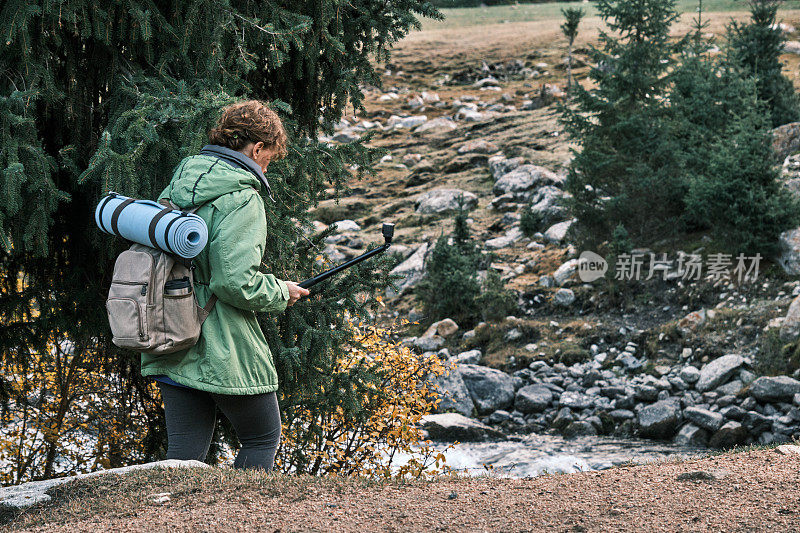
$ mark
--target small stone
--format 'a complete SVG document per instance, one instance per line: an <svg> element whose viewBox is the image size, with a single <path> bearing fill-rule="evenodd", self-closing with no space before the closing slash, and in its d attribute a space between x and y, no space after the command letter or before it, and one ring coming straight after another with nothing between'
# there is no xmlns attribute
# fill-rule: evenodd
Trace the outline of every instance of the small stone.
<svg viewBox="0 0 800 533"><path fill-rule="evenodd" d="M700 376L700 371L696 367L692 366L687 366L680 371L679 377L684 381L689 384L693 384L697 382Z"/></svg>
<svg viewBox="0 0 800 533"><path fill-rule="evenodd" d="M446 318L440 321L439 321L437 329L438 334L446 338L452 335L458 331L459 327L457 323L453 320L449 318Z"/></svg>
<svg viewBox="0 0 800 533"><path fill-rule="evenodd" d="M800 455L800 446L784 444L776 447L775 450L778 453L782 455Z"/></svg>
<svg viewBox="0 0 800 533"><path fill-rule="evenodd" d="M679 481L711 481L720 480L728 476L728 471L722 470L716 470L712 471L692 471L679 474L676 478Z"/></svg>
<svg viewBox="0 0 800 533"><path fill-rule="evenodd" d="M489 154L499 151L498 147L492 142L481 139L474 139L467 142L457 149L457 153L461 154L468 153L478 153Z"/></svg>
<svg viewBox="0 0 800 533"><path fill-rule="evenodd" d="M713 432L717 431L722 426L724 419L720 413L711 411L697 407L688 407L683 412L684 417L698 426Z"/></svg>
<svg viewBox="0 0 800 533"><path fill-rule="evenodd" d="M695 447L703 447L707 445L708 441L708 432L705 430L691 423L688 423L683 426L674 439L674 443L680 446Z"/></svg>
<svg viewBox="0 0 800 533"><path fill-rule="evenodd" d="M650 405L646 406L639 410L638 417L641 435L647 437L661 439L671 437L674 433L678 420L680 414L678 402L671 400L663 400Z"/></svg>
<svg viewBox="0 0 800 533"><path fill-rule="evenodd" d="M549 388L542 385L528 385L521 388L517 391L514 403L515 409L525 414L544 411L553 399L553 395Z"/></svg>
<svg viewBox="0 0 800 533"><path fill-rule="evenodd" d="M571 289L561 288L556 293L553 300L555 304L566 307L570 305L574 302L576 298L574 293Z"/></svg>
<svg viewBox="0 0 800 533"><path fill-rule="evenodd" d="M451 357L451 362L458 364L478 364L482 356L482 351L478 349L475 349L463 352L462 352L452 358Z"/></svg>
<svg viewBox="0 0 800 533"><path fill-rule="evenodd" d="M706 320L706 309L702 309L688 314L678 322L678 327L685 330L694 331L700 326L704 324Z"/></svg>

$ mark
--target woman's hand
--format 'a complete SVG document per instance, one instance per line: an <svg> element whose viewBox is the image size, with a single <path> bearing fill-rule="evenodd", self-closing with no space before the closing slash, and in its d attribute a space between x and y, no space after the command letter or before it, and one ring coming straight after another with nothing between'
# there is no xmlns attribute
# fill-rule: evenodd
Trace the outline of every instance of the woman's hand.
<svg viewBox="0 0 800 533"><path fill-rule="evenodd" d="M301 298L310 294L309 290L301 287L295 282L289 281L285 281L286 284L289 291L289 300L287 306L291 306Z"/></svg>

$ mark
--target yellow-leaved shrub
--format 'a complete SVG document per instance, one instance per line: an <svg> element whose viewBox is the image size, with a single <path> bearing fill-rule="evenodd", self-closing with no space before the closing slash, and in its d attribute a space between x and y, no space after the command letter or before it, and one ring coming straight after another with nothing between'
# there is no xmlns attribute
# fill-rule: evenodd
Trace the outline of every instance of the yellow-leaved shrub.
<svg viewBox="0 0 800 533"><path fill-rule="evenodd" d="M332 406L328 410L315 405L299 403L289 418L284 420L282 442L276 460L276 469L286 472L300 472L321 475L355 475L373 477L423 477L439 473L446 469L444 453L434 449L424 437L420 424L422 417L434 411L439 399L427 378L444 374L445 367L436 355L425 356L416 354L406 346L392 339L392 330L373 326L357 326L352 324L354 340L335 363L333 371L357 382L352 384L362 388L361 403L354 407Z"/></svg>

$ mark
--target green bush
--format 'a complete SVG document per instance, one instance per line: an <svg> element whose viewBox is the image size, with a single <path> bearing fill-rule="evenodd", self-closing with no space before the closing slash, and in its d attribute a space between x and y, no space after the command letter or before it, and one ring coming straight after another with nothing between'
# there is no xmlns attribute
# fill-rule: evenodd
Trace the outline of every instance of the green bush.
<svg viewBox="0 0 800 533"><path fill-rule="evenodd" d="M511 291L505 289L503 282L498 272L494 270L489 270L482 287L482 291L476 302L481 313L483 320L487 322L493 322L501 320L507 316L516 312L518 308L516 295Z"/></svg>
<svg viewBox="0 0 800 533"><path fill-rule="evenodd" d="M762 336L758 352L755 357L754 365L754 369L758 374L769 375L782 375L791 374L800 367L800 341L797 340L787 343L781 340L778 328L774 328L769 330Z"/></svg>
<svg viewBox="0 0 800 533"><path fill-rule="evenodd" d="M526 236L530 237L534 234L544 229L545 222L542 214L537 211L533 211L530 203L525 206L522 212L520 220L520 229Z"/></svg>
<svg viewBox="0 0 800 533"><path fill-rule="evenodd" d="M463 327L473 325L479 314L476 300L480 293L480 286L477 275L478 268L482 258L479 250L470 237L464 210L460 210L455 217L455 227L451 236L440 235L427 262L427 277L417 285L415 292L422 302L427 316L432 320L451 318Z"/></svg>

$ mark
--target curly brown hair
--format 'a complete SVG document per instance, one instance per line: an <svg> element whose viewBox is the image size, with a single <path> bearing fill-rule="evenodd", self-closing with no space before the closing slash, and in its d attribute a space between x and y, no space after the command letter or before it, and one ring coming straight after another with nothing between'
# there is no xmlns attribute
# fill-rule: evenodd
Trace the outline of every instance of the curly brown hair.
<svg viewBox="0 0 800 533"><path fill-rule="evenodd" d="M282 123L277 113L262 102L257 100L246 100L229 105L224 108L216 126L209 131L209 141L213 144L224 146L234 150L240 150L250 142L256 143L260 141L267 146L274 146L278 148L277 158L283 158L288 154L286 133Z"/></svg>

